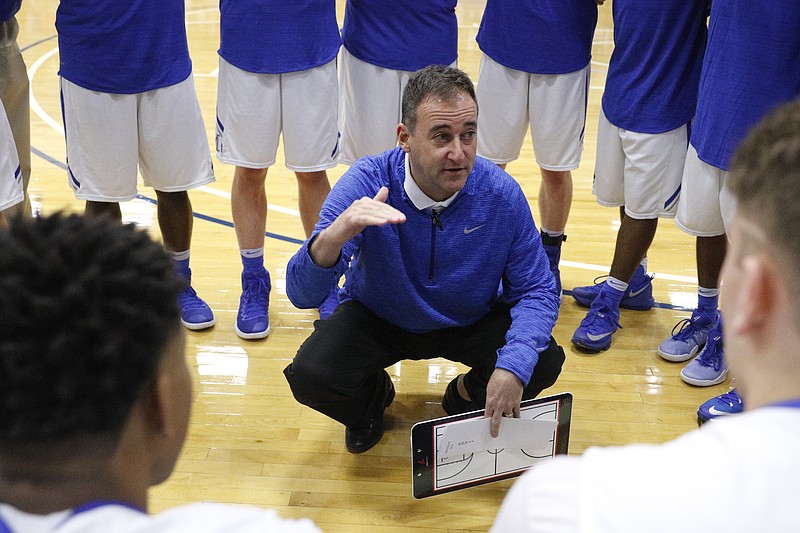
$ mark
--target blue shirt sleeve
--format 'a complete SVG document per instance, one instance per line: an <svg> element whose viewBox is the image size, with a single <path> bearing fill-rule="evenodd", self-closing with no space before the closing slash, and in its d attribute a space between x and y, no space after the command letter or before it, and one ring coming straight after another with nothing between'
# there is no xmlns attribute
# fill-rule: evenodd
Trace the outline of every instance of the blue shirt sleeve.
<svg viewBox="0 0 800 533"><path fill-rule="evenodd" d="M549 263L526 199L520 188L514 199L514 210L517 223L515 240L507 261L503 279L504 299L512 305L511 312L512 323L506 335L506 345L499 349L496 367L511 371L527 386L535 369L539 354L548 347L559 309L559 299L555 292L555 280L549 268Z"/></svg>

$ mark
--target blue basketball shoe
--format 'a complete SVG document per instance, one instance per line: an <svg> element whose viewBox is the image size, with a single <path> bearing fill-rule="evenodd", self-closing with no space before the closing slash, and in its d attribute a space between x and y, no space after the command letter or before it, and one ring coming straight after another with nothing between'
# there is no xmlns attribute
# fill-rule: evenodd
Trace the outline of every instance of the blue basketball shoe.
<svg viewBox="0 0 800 533"><path fill-rule="evenodd" d="M702 404L697 411L698 420L698 424L701 425L709 420L722 416L741 413L744 409L744 402L738 394L735 388L724 394L710 399Z"/></svg>
<svg viewBox="0 0 800 533"><path fill-rule="evenodd" d="M681 374L682 380L689 384L702 387L715 385L721 383L726 379L728 370L724 359L721 320L717 320L715 326L709 330L706 344L700 354L682 369Z"/></svg>
<svg viewBox="0 0 800 533"><path fill-rule="evenodd" d="M705 310L698 308L693 311L691 318L681 320L673 327L672 335L661 343L658 348L658 353L663 359L674 362L684 362L695 356L706 343L709 332L719 319L719 313L715 310Z"/></svg>
<svg viewBox="0 0 800 533"><path fill-rule="evenodd" d="M264 269L260 271L252 272L242 272L242 291L235 326L235 332L240 338L250 340L268 337L270 327L268 314L269 296L271 288L269 273Z"/></svg>
<svg viewBox="0 0 800 533"><path fill-rule="evenodd" d="M653 308L655 301L652 295L652 280L654 276L647 274L640 264L636 270L622 299L619 307L634 310L648 310ZM572 296L578 304L585 307L589 307L599 293L604 281L609 276L601 276L595 279L594 285L576 287L572 289Z"/></svg>
<svg viewBox="0 0 800 533"><path fill-rule="evenodd" d="M180 274L187 278L187 284L183 291L179 294L180 320L184 327L191 330L200 330L212 327L215 323L215 318L213 313L209 306L200 298L190 284L191 280L191 270L187 269L187 271Z"/></svg>
<svg viewBox="0 0 800 533"><path fill-rule="evenodd" d="M619 324L619 311L615 303L607 296L605 292L601 291L592 303L586 316L575 331L571 341L578 347L591 352L598 352L610 348L613 333L618 329L623 327Z"/></svg>

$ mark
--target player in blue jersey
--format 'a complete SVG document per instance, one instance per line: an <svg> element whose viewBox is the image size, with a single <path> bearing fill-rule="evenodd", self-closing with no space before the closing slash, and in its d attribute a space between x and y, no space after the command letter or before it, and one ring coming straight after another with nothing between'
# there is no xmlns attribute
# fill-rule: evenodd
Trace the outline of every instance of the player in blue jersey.
<svg viewBox="0 0 800 533"><path fill-rule="evenodd" d="M347 0L342 31L343 47L341 58L339 121L342 140L339 161L351 165L360 157L377 154L397 145L395 130L401 119L401 97L403 88L414 72L428 65L456 65L458 30L455 9L457 0L431 0L399 3L395 0Z"/></svg>
<svg viewBox="0 0 800 533"><path fill-rule="evenodd" d="M0 213L10 217L19 214L31 215L31 206L27 193L31 172L29 82L25 63L17 42L19 27L16 16L21 6L21 0L0 0L0 96L7 120L13 134L13 142L10 149L16 152L19 168L19 178L25 196L23 202L15 202L13 206L4 208L0 206Z"/></svg>
<svg viewBox="0 0 800 533"><path fill-rule="evenodd" d="M724 382L728 365L724 362L721 323L717 309L721 269L727 244L726 229L735 209L735 202L725 186L732 154L750 128L777 106L800 95L800 4L792 0L752 3L741 0L713 2L709 28L709 41L702 72L699 98L683 175L681 196L675 222L683 230L696 238L698 282L698 305L691 317L680 322L672 335L659 346L658 354L671 361L685 361L692 359L681 372L683 381L696 386L709 386ZM701 420L725 413L742 411L743 404L734 392L711 400L701 407L698 414Z"/></svg>
<svg viewBox="0 0 800 533"><path fill-rule="evenodd" d="M581 349L594 352L606 349L611 345L613 333L619 328L620 308L649 309L653 306L651 279L643 262L656 231L659 217L674 217L681 185L681 178L689 132L689 124L695 112L700 74L707 37L707 0L667 0L654 3L648 0L616 0L613 4L615 48L611 56L598 127L597 158L593 191L600 205L620 208L621 223L616 242L615 253L608 278L601 285L575 288L574 295L577 301L589 306L589 311L573 335L572 342Z"/></svg>
<svg viewBox="0 0 800 533"><path fill-rule="evenodd" d="M319 211L330 189L326 169L335 166L339 142L337 126L337 79L336 58L341 42L337 25L335 0L276 1L221 0L221 34L216 133L217 158L222 162L236 166L231 193L232 213L243 265L241 297L235 327L236 334L245 339L265 338L269 332L268 302L271 286L269 274L264 265L264 239L267 211L265 184L268 168L275 163L279 140L282 134L287 167L295 172L298 184L299 210L306 237L310 236L319 215ZM338 293L333 286L331 295L320 307L320 318L326 318L338 302Z"/></svg>
<svg viewBox="0 0 800 533"><path fill-rule="evenodd" d="M481 62L477 96L481 114L481 133L478 145L478 154L498 164L505 170L507 164L517 159L529 124L536 158L542 177L538 198L542 238L555 279L557 293L561 294L559 264L564 233L572 201L572 171L578 167L583 147L592 41L597 19L597 7L605 0L488 0L477 37L483 55Z"/></svg>
<svg viewBox="0 0 800 533"><path fill-rule="evenodd" d="M0 235L0 388L0 530L4 533L57 532L61 533L224 532L319 532L309 520L283 520L273 511L246 506L203 503L178 506L158 514L148 515L148 489L168 479L185 442L193 396L178 299L187 281L177 276L168 254L144 231L108 220L71 215L16 218Z"/></svg>
<svg viewBox="0 0 800 533"><path fill-rule="evenodd" d="M183 0L135 0L130 2L61 0L56 15L59 48L62 107L66 136L68 179L77 199L85 201L86 216L107 216L121 221L120 202L134 199L137 194L137 169L146 184L155 190L158 202L157 215L165 249L172 255L179 273L191 281L189 259L193 220L188 190L215 181L205 129L195 91L187 42ZM181 297L181 318L184 325L192 330L210 328L216 322L211 310L188 283Z"/></svg>
<svg viewBox="0 0 800 533"><path fill-rule="evenodd" d="M291 259L287 268L287 295L297 307L314 307L324 298L331 283L345 273L344 300L327 321L320 321L284 372L297 400L346 425L345 444L350 453L361 453L373 447L383 435L383 414L396 394L390 377L384 369L401 360L446 357L472 368L449 382L441 405L449 415L484 408L496 436L502 415L519 416L520 400L534 397L557 380L565 355L551 336L559 308L553 278L526 199L517 182L494 164L477 156L477 105L472 83L464 73L451 67L431 66L416 73L404 89L402 123L396 127L400 145L377 156L362 158L337 182L324 205L314 234ZM497 294L502 279L503 294Z"/></svg>

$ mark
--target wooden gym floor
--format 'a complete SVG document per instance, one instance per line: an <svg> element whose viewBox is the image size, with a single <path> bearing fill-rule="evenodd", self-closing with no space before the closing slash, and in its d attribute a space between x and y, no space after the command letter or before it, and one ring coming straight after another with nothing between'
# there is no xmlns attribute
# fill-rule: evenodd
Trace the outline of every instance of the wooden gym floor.
<svg viewBox="0 0 800 533"><path fill-rule="evenodd" d="M388 429L380 445L357 457L345 452L342 426L295 402L281 372L310 333L317 312L295 309L285 296L285 265L304 235L299 219L295 178L283 165L281 151L267 178L269 209L266 263L273 280L270 308L272 331L266 341L240 341L233 329L239 294L240 262L228 204L233 168L215 161L217 182L190 193L196 214L192 250L194 285L215 311L219 323L209 331L188 333L187 355L195 380L193 420L186 446L172 478L152 491L152 511L196 500L244 503L276 508L284 516L312 518L324 531L352 532L425 531L485 531L490 525L511 480L417 501L411 498L410 427L417 421L444 416L439 402L447 382L465 369L444 359L400 363L388 370L397 387L397 398L387 413ZM666 441L696 427L695 409L703 400L726 391L730 383L704 389L684 385L678 376L682 366L659 359L655 348L696 303L694 240L677 229L671 220L662 220L649 255L649 269L655 272L654 291L659 307L648 312L622 311L620 329L610 350L593 356L574 351L569 339L586 311L565 296L554 335L568 353L562 377L548 393L571 391L574 397L570 453L580 453L589 446ZM30 191L37 211L82 211L67 184L57 76L58 56L54 25L57 0L26 0L18 17L21 29L19 39L31 77L33 169ZM580 169L574 172L575 193L561 269L564 289L591 283L595 276L606 274L612 257L619 212L598 206L591 194L598 108L612 47L611 6L602 6L595 41L585 149ZM218 35L218 1L186 0L187 25L197 90L213 151ZM477 80L480 53L474 41L485 0L459 1L459 66ZM525 190L535 214L539 177L528 139L519 160L508 166ZM124 219L150 228L158 236L152 191L141 187L141 198L122 205ZM333 182L348 168L341 165L328 173ZM345 0L336 0L340 23ZM642 489L646 491L647 473L642 472Z"/></svg>

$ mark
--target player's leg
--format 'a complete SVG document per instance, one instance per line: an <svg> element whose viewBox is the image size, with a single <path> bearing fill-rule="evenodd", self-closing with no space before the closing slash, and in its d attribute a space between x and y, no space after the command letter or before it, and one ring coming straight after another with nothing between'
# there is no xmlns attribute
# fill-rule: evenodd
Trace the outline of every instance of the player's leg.
<svg viewBox="0 0 800 533"><path fill-rule="evenodd" d="M572 175L570 170L551 170L540 168L542 179L539 191L538 204L540 215L540 224L544 233L551 236L558 237L564 234L571 206L573 191Z"/></svg>
<svg viewBox="0 0 800 533"><path fill-rule="evenodd" d="M319 217L319 212L330 189L326 170L336 166L339 146L337 119L338 97L336 62L332 61L314 69L282 75L283 85L282 103L284 120L283 133L287 167L295 172L298 181L299 207L302 222L306 237L310 236Z"/></svg>
<svg viewBox="0 0 800 533"><path fill-rule="evenodd" d="M270 328L268 312L271 283L269 274L264 264L264 242L267 214L267 199L265 185L268 169L236 166L231 189L231 209L242 265L241 284L242 290L234 328L237 335L244 339L260 339L268 336Z"/></svg>
<svg viewBox="0 0 800 533"><path fill-rule="evenodd" d="M713 315L718 306L720 278L722 267L727 249L727 236L723 234L715 236L704 237L698 236L696 242L696 255L698 274L698 310L707 310L706 315ZM710 386L723 382L727 376L727 365L724 359L722 324L721 315L717 312L717 321L708 331L705 345L700 353L681 370L681 377L684 382L697 386ZM722 187L720 191L721 196L727 195L724 186L724 180L728 177L726 172L722 176ZM725 201L720 201L721 209ZM723 214L723 223L725 218Z"/></svg>
<svg viewBox="0 0 800 533"><path fill-rule="evenodd" d="M326 170L336 166L339 146L339 137L337 121L338 87L336 64L335 60L316 68L282 75L283 136L287 167L295 172L298 186L298 198L300 215L306 238L310 237L319 218L319 212L331 189ZM325 319L333 312L338 304L338 286L332 286L329 295L319 308L320 318Z"/></svg>
<svg viewBox="0 0 800 533"><path fill-rule="evenodd" d="M617 131L625 157L623 173L624 213L617 237L614 257L609 277L600 287L597 295L591 304L588 313L573 335L573 343L586 350L596 351L610 347L613 333L619 328L619 311L623 298L638 297L641 301L641 308L650 308L654 305L650 283L629 291L634 276L646 254L655 234L659 217L673 217L679 194L689 129L685 125L673 130L658 134L644 134L621 130ZM604 179L598 179L595 186L598 202L614 205L618 201L608 201L603 192Z"/></svg>
<svg viewBox="0 0 800 533"><path fill-rule="evenodd" d="M85 203L84 215L87 217L105 217L120 222L122 221L122 214L120 204L115 202L85 201Z"/></svg>
<svg viewBox="0 0 800 533"><path fill-rule="evenodd" d="M310 172L295 172L298 185L299 208L301 220L306 237L310 237L319 218L319 212L330 190L330 184L326 170L321 170Z"/></svg>
<svg viewBox="0 0 800 533"><path fill-rule="evenodd" d="M346 301L328 319L314 322L314 331L301 346L293 360L284 370L284 374L297 401L341 423L346 427L345 438L346 446L351 453L361 453L375 445L383 435L383 414L394 398L394 387L389 376L384 369L415 350L406 343L413 335L380 318L357 301Z"/></svg>
<svg viewBox="0 0 800 533"><path fill-rule="evenodd" d="M488 315L470 326L451 328L437 332L438 343L442 346L440 355L471 367L470 371L455 378L448 384L442 402L443 409L450 415L484 408L486 400L486 388L497 363L497 350L506 345L506 334L511 325L510 305L500 303L495 305ZM539 354L539 360L523 392L523 399L533 398L555 382L561 371L565 356L562 348L551 338L548 348Z"/></svg>
<svg viewBox="0 0 800 533"><path fill-rule="evenodd" d="M718 309L719 277L726 247L725 222L723 215L723 205L729 205L722 201L726 194L723 189L727 173L700 160L694 147L690 145L687 154L682 183L682 190L675 223L685 232L697 238L696 248L698 271L698 305L689 318L681 320L673 329L672 335L658 346L658 354L666 360L680 362L691 359L700 352L705 352L704 356L696 365L707 360L710 366L702 365L703 369L712 368L714 376L707 381L721 382L727 372L723 365L722 336L717 326L720 322Z"/></svg>
<svg viewBox="0 0 800 533"><path fill-rule="evenodd" d="M566 240L565 231L572 201L573 187L571 171L578 168L582 152L587 110L587 96L590 74L590 65L573 73L553 75L531 74L529 93L529 115L533 148L542 176L538 200L542 236L551 269L557 281L557 290L561 295L561 286L559 266L562 243Z"/></svg>
<svg viewBox="0 0 800 533"><path fill-rule="evenodd" d="M12 207L7 208L6 215L13 215L23 214L27 216L31 216L31 207L29 198L27 193L31 171L30 125L29 84L26 67L17 40L19 28L16 18L12 17L0 24L0 99L7 115L7 119L13 133L14 147L19 162L21 183L25 198L23 202L17 203Z"/></svg>
<svg viewBox="0 0 800 533"><path fill-rule="evenodd" d="M192 78L190 75L186 80L174 85L150 91L137 95L138 106L139 166L145 184L156 190L158 201L157 209L159 224L165 248L175 261L176 271L187 280L187 286L180 298L182 324L189 329L204 329L214 325L215 318L210 308L197 294L191 285L190 250L193 227L193 215L188 190L213 182L214 176L204 125Z"/></svg>
<svg viewBox="0 0 800 533"><path fill-rule="evenodd" d="M282 121L281 108L281 75L252 73L240 69L220 58L219 65L216 133L216 151L219 162L236 165L231 191L231 209L242 265L241 284L242 288L235 326L236 335L245 339L260 339L270 334L268 310L271 281L264 264L264 242L267 218L267 197L265 185L268 168L275 163Z"/></svg>
<svg viewBox="0 0 800 533"><path fill-rule="evenodd" d="M186 191L166 192L156 190L157 200L157 217L164 247L169 252L177 252L186 251L190 248L193 226L193 217L191 201Z"/></svg>
<svg viewBox="0 0 800 533"><path fill-rule="evenodd" d="M609 276L630 283L646 256L655 234L659 218L674 218L677 207L688 139L688 127L684 125L672 131L652 136L632 133L625 135L623 144L626 155L625 180L625 205L621 213L621 227L618 231L614 257ZM647 304L640 307L652 307L652 291L649 284L640 294L647 294Z"/></svg>
<svg viewBox="0 0 800 533"><path fill-rule="evenodd" d="M339 117L339 130L342 136L338 160L345 164L351 165L360 157L378 154L397 145L396 128L401 118L401 98L404 80L410 73L383 68L361 61L353 56L343 47L340 54Z"/></svg>

